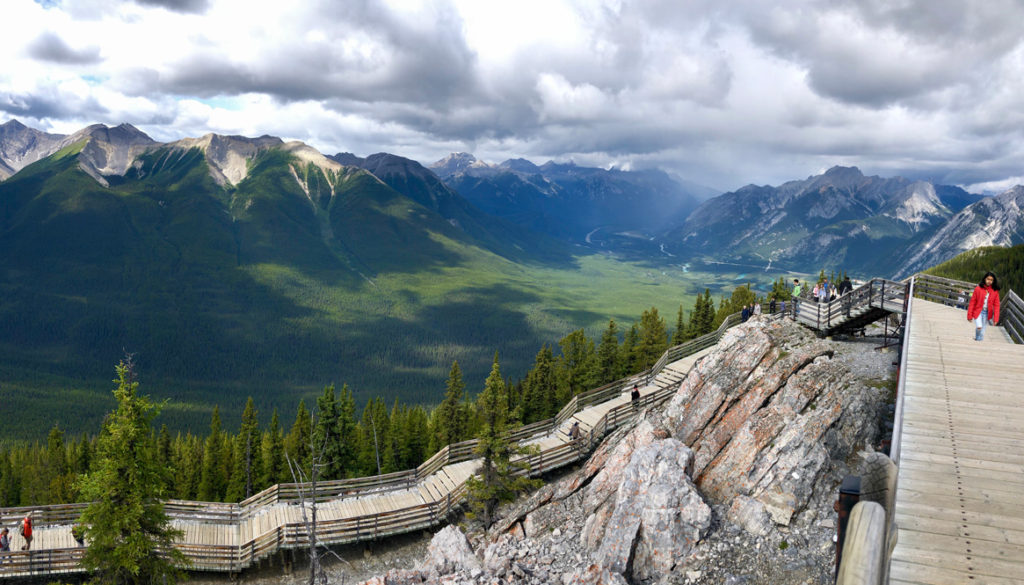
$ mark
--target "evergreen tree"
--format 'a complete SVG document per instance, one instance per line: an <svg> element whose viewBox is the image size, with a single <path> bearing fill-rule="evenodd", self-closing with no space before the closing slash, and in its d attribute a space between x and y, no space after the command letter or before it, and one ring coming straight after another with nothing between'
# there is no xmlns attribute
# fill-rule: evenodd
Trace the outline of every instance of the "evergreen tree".
<svg viewBox="0 0 1024 585"><path fill-rule="evenodd" d="M308 475L310 462L310 445L312 433L312 425L311 416L305 405L304 400L300 400L295 420L290 431L285 439L285 448L288 459L296 465ZM289 481L294 481L289 472Z"/></svg>
<svg viewBox="0 0 1024 585"><path fill-rule="evenodd" d="M636 323L633 323L624 338L623 344L620 346L619 363L619 378L625 377L641 370L642 368L638 367L637 351L640 340L640 336L639 329Z"/></svg>
<svg viewBox="0 0 1024 585"><path fill-rule="evenodd" d="M671 342L673 346L681 344L693 337L691 334L694 316L704 300L699 294L693 314L692 312L689 327L684 320L684 311L682 303L679 306L676 325Z"/></svg>
<svg viewBox="0 0 1024 585"><path fill-rule="evenodd" d="M486 381L484 389L477 399L477 409L483 426L477 437L479 441L475 452L483 459L479 475L470 478L467 483L470 504L476 514L480 514L485 525L488 529L493 521L493 513L500 503L512 500L517 494L537 485L536 481L524 476L516 476L526 468L522 462L512 462L513 455L522 451L506 437L508 417L506 390L500 371L496 353L491 372Z"/></svg>
<svg viewBox="0 0 1024 585"><path fill-rule="evenodd" d="M186 558L172 545L182 532L172 529L169 517L164 512L162 500L166 497L164 471L158 463L151 439L151 422L159 410L145 397L139 396L132 366L130 360L117 366L117 388L114 392L119 407L107 419L104 432L98 440L96 469L81 479L82 495L90 504L81 515L88 547L81 561L83 567L97 576L97 582L123 584L175 583L182 575L180 568L186 564Z"/></svg>
<svg viewBox="0 0 1024 585"><path fill-rule="evenodd" d="M557 368L560 382L562 382L558 398L552 405L547 416L553 416L574 396L597 386L598 372L598 366L597 357L593 341L587 337L583 328L572 332L558 342L562 353L557 362Z"/></svg>
<svg viewBox="0 0 1024 585"><path fill-rule="evenodd" d="M454 443L461 442L467 438L467 416L462 403L465 385L462 379L462 373L457 361L453 361L446 387L445 397L437 409L437 415L435 428L436 446L437 450Z"/></svg>
<svg viewBox="0 0 1024 585"><path fill-rule="evenodd" d="M409 410L406 419L406 429L404 433L406 437L406 447L407 459L402 463L401 469L411 469L416 467L427 459L428 439L428 415L422 406L416 406Z"/></svg>
<svg viewBox="0 0 1024 585"><path fill-rule="evenodd" d="M0 454L0 507L12 507L20 505L20 483L19 478L13 467L11 459L11 453L9 449L4 449Z"/></svg>
<svg viewBox="0 0 1024 585"><path fill-rule="evenodd" d="M618 331L614 319L610 319L608 326L602 335L601 342L597 350L599 374L599 384L606 384L620 378L618 336Z"/></svg>
<svg viewBox="0 0 1024 585"><path fill-rule="evenodd" d="M321 478L327 480L341 479L344 475L341 438L338 436L340 413L339 405L336 397L334 384L324 387L322 395L317 400L317 417L316 424L313 430L313 440L322 457L323 465L319 470Z"/></svg>
<svg viewBox="0 0 1024 585"><path fill-rule="evenodd" d="M388 434L388 415L384 401L380 397L369 400L363 411L359 425L359 465L362 475L377 475L383 473L385 449L387 448Z"/></svg>
<svg viewBox="0 0 1024 585"><path fill-rule="evenodd" d="M225 466L225 441L222 435L219 411L219 406L215 406L211 418L210 433L207 438L203 455L203 460L198 497L204 501L222 501L225 495L227 487L227 476Z"/></svg>
<svg viewBox="0 0 1024 585"><path fill-rule="evenodd" d="M700 305L699 310L695 311L694 317L692 320L694 327L695 338L712 332L715 330L714 320L715 322L715 309L711 294L709 289L705 289Z"/></svg>
<svg viewBox="0 0 1024 585"><path fill-rule="evenodd" d="M637 370L643 370L649 368L660 358L667 348L667 330L665 322L659 315L656 308L652 307L651 309L642 313L640 325L640 337L636 352L638 357Z"/></svg>
<svg viewBox="0 0 1024 585"><path fill-rule="evenodd" d="M167 483L165 487L167 492L172 494L174 478L178 475L175 470L172 441L167 425L163 424L157 439L157 462L162 468L167 470Z"/></svg>
<svg viewBox="0 0 1024 585"><path fill-rule="evenodd" d="M228 501L240 501L249 497L259 490L260 479L263 473L262 440L259 429L258 413L254 405L253 399L249 397L243 412L240 430L234 441L234 454L235 468L232 473Z"/></svg>
<svg viewBox="0 0 1024 585"><path fill-rule="evenodd" d="M341 472L341 477L353 477L356 472L357 445L358 441L355 417L355 404L352 393L347 384L343 384L338 401L338 415L336 433L339 444L336 456L339 462L338 466ZM425 434L423 440L427 440Z"/></svg>
<svg viewBox="0 0 1024 585"><path fill-rule="evenodd" d="M263 475L261 481L262 490L275 484L290 482L285 464L284 440L280 424L279 415L276 407L273 412L269 429L264 435L263 441L264 461Z"/></svg>
<svg viewBox="0 0 1024 585"><path fill-rule="evenodd" d="M73 464L73 472L77 475L83 475L89 472L91 467L92 455L93 448L87 436L83 434L78 444L75 454L75 458Z"/></svg>
<svg viewBox="0 0 1024 585"><path fill-rule="evenodd" d="M554 355L549 345L544 344L536 356L533 368L529 371L523 384L524 396L521 405L520 419L525 425L553 416L561 406L558 402Z"/></svg>
<svg viewBox="0 0 1024 585"><path fill-rule="evenodd" d="M74 482L75 478L68 463L63 431L56 424L48 434L46 464L42 469L48 480L48 493L46 502L56 504L69 503L73 501L75 495Z"/></svg>

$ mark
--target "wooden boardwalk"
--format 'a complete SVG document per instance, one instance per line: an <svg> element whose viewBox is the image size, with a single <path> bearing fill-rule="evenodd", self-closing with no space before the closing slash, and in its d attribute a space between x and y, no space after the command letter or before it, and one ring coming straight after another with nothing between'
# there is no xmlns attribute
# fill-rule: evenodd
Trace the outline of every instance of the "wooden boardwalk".
<svg viewBox="0 0 1024 585"><path fill-rule="evenodd" d="M237 572L282 549L304 546L308 541L305 519L312 509L298 501L277 499L257 504L251 511L244 505L195 502L173 502L168 511L174 526L184 532L177 545L191 561L193 570ZM477 471L480 461L460 455L462 459L444 464L418 480L413 473L405 483L349 493L343 490L319 503L317 539L330 545L373 539L430 527L441 523L450 510L462 501L467 479ZM581 408L521 442L539 447L540 453L529 458L534 472L544 472L581 459L606 432L632 418L636 414L629 397L633 379L601 393L602 401ZM40 575L80 571L77 561L82 551L72 538L70 522L36 523L32 552L13 554L0 567L0 577ZM669 363L648 378L636 377L644 407L668 398L698 359L713 350L713 345ZM577 421L584 437L575 445L570 439L570 428ZM12 550L19 550L24 541L12 530ZM76 518L78 512L68 511L65 517ZM322 489L331 489L332 482L325 482Z"/></svg>
<svg viewBox="0 0 1024 585"><path fill-rule="evenodd" d="M973 341L974 326L966 320L966 311L914 298L912 306L905 383L895 511L898 539L890 564L890 583L943 585L1024 583L1024 459L1024 346L1013 344L1002 328L988 327L984 342Z"/></svg>

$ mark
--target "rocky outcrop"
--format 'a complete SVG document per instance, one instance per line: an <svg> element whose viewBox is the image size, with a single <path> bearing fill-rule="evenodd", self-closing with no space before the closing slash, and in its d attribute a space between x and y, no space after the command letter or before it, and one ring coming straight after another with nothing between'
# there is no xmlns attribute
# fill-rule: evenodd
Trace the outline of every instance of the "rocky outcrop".
<svg viewBox="0 0 1024 585"><path fill-rule="evenodd" d="M445 566L448 575L436 581L422 568L416 577L428 582L461 583L596 584L653 583L786 583L829 582L833 569L834 500L838 483L857 459L851 456L875 435L881 400L877 382L863 383L867 373L884 378L892 358L861 344L821 340L790 321L760 317L729 331L715 351L696 364L667 405L645 411L631 428L622 428L608 437L582 467L508 508L490 531L472 536L476 557Z"/></svg>

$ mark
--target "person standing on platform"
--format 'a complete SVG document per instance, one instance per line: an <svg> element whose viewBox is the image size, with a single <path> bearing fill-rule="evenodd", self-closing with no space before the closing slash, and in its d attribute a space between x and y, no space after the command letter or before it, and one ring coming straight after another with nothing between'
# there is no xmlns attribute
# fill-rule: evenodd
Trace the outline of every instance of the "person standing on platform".
<svg viewBox="0 0 1024 585"><path fill-rule="evenodd" d="M10 552L10 539L9 532L8 528L4 527L0 533L0 552ZM6 559L0 561L1 562L6 562Z"/></svg>
<svg viewBox="0 0 1024 585"><path fill-rule="evenodd" d="M975 340L982 341L986 324L997 324L999 317L999 287L996 275L989 270L974 290L969 301L967 317L969 321L973 321L976 327Z"/></svg>
<svg viewBox="0 0 1024 585"><path fill-rule="evenodd" d="M30 550L33 537L32 517L30 513L23 518L20 529L25 542L21 550Z"/></svg>

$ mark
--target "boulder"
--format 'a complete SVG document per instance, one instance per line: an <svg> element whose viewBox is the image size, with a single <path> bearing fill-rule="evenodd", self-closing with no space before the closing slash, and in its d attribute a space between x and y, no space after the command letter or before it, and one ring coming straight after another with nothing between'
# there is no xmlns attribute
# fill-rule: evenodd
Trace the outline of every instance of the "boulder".
<svg viewBox="0 0 1024 585"><path fill-rule="evenodd" d="M615 497L604 500L600 508L611 508L611 513L595 509L595 514L608 515L603 528L596 521L590 528L586 541L599 545L593 557L604 568L641 580L659 579L668 575L679 562L686 557L711 525L711 512L687 475L693 456L692 451L676 439L662 439L636 447L616 479L618 486Z"/></svg>
<svg viewBox="0 0 1024 585"><path fill-rule="evenodd" d="M426 558L414 569L431 577L448 575L458 572L465 573L481 569L482 565L479 559L475 556L465 535L459 528L453 525L449 525L440 530L432 539L428 547Z"/></svg>

